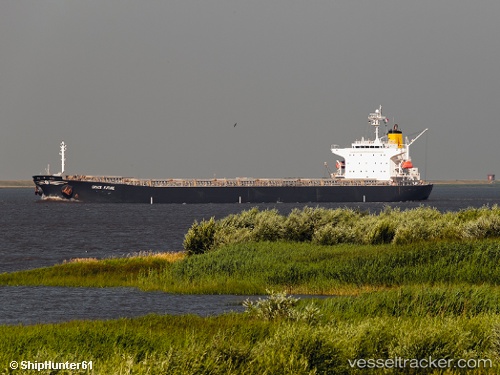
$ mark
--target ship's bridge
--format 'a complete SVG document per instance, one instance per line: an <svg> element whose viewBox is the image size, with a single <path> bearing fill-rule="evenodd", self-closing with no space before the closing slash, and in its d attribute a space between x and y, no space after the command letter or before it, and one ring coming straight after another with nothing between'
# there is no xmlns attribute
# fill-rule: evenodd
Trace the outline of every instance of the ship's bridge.
<svg viewBox="0 0 500 375"><path fill-rule="evenodd" d="M332 153L343 158L337 161L337 172L332 176L350 179L374 179L380 181L394 181L402 179L419 180L420 176L417 168L413 168L409 154L409 146L424 133L426 129L410 142L408 140L404 143L402 133L396 124L383 137L379 137L379 126L383 123L387 123L390 121L383 115L381 106L368 116L369 123L374 127L375 136L375 140L363 139L353 142L350 148L341 148L336 145L332 145L331 149Z"/></svg>
<svg viewBox="0 0 500 375"><path fill-rule="evenodd" d="M342 157L344 162L344 170L341 176L350 179L375 179L381 181L389 181L395 174L395 169L397 165L398 156L402 154L402 150L397 148L397 145L388 144L388 143L360 141L352 144L352 148L338 148L338 146L332 146L331 151L335 154Z"/></svg>

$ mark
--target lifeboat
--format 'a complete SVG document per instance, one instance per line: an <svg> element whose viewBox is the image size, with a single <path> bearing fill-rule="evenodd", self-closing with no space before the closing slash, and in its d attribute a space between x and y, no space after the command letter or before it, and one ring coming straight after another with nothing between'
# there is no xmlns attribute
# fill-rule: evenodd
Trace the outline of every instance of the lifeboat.
<svg viewBox="0 0 500 375"><path fill-rule="evenodd" d="M338 169L345 168L345 161L338 161L337 159L336 164L336 168Z"/></svg>
<svg viewBox="0 0 500 375"><path fill-rule="evenodd" d="M405 169L409 169L413 168L413 166L412 162L408 160L409 161L404 161L402 164L402 168Z"/></svg>

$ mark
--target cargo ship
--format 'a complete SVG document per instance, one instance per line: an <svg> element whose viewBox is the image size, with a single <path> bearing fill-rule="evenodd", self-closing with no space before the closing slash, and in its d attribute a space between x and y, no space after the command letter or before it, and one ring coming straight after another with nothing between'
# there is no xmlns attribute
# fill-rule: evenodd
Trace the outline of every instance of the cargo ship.
<svg viewBox="0 0 500 375"><path fill-rule="evenodd" d="M424 130L413 139L403 138L403 133L396 124L380 138L379 127L390 120L382 115L381 106L368 116L369 123L373 127L375 135L374 139L363 139L353 142L350 148L340 148L336 145L331 145L331 152L339 157L336 161L336 169L332 172L325 163L329 177L319 178L281 178L183 179L168 178L162 179L143 179L124 177L79 175L64 175L66 145L63 141L60 146L61 164L61 172L56 174L43 174L33 176L36 194L47 200L106 203L143 203L147 204L166 203L275 203L364 202L394 202L427 200L434 186L421 180L418 168L414 167L409 154L410 146L429 129Z"/></svg>

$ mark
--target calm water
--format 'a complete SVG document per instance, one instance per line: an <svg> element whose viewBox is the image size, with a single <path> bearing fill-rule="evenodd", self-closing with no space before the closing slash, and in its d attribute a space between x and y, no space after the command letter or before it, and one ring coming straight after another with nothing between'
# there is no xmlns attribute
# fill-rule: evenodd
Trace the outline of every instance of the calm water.
<svg viewBox="0 0 500 375"><path fill-rule="evenodd" d="M294 208L301 208L306 204L213 204L191 205L92 204L44 202L35 197L32 189L0 189L0 272L9 272L53 265L73 258L122 256L141 251L163 252L181 250L184 235L193 222L212 217L219 218L256 206L261 209L276 208L283 214L287 214ZM49 320L48 316L56 316L55 321L85 318L110 318L143 315L149 312L172 313L196 313L202 315L217 313L234 308L234 304L225 302L225 297L232 301L233 296L202 297L209 298L201 309L196 311L189 310L195 303L162 293L145 293L130 289L26 288L2 287L0 291L0 324L11 324L15 322L29 323ZM442 211L456 211L464 208L500 204L500 184L486 185L436 185L428 202L389 203L392 207L410 208L422 205L432 206ZM387 205L383 203L319 204L325 208L352 207L377 212ZM116 300L127 301L117 305ZM32 305L25 301L38 301ZM47 313L53 309L60 313Z"/></svg>
<svg viewBox="0 0 500 375"><path fill-rule="evenodd" d="M52 323L78 319L114 319L120 317L133 317L146 315L152 313L176 315L187 314L196 314L202 316L217 315L231 311L240 312L244 310L242 303L245 299L251 297L226 295L176 295L158 292L144 292L131 288L75 288L53 287L0 287L0 324L23 324Z"/></svg>

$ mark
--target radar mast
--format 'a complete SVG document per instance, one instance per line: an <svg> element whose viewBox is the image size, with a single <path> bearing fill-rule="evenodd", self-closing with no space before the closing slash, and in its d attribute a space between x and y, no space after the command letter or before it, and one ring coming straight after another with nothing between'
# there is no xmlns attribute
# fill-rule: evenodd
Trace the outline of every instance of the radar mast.
<svg viewBox="0 0 500 375"><path fill-rule="evenodd" d="M370 113L369 117L368 115L368 121L369 119L371 125L375 127L375 142L380 142L379 135L379 126L381 125L380 121L384 121L384 123L388 123L388 118L384 117L382 114L382 107L380 104L379 109L376 109L374 113Z"/></svg>
<svg viewBox="0 0 500 375"><path fill-rule="evenodd" d="M60 145L60 151L59 155L61 156L61 172L58 174L62 176L65 170L65 160L66 162L65 156L65 152L67 148L67 146L63 140Z"/></svg>

